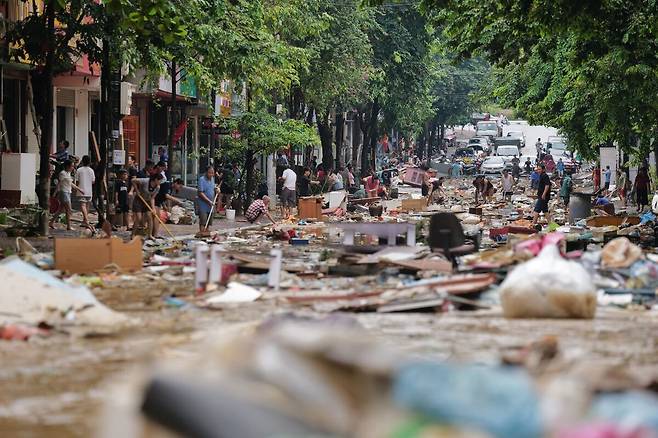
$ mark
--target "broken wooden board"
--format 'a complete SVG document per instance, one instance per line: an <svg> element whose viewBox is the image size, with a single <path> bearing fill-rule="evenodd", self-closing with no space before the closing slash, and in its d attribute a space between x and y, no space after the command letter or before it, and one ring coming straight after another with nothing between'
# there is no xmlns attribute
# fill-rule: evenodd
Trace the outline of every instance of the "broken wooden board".
<svg viewBox="0 0 658 438"><path fill-rule="evenodd" d="M406 260L402 260L390 262L391 264L408 270L417 271L433 271L438 272L451 273L453 269L452 263L447 260L435 258L437 259Z"/></svg>
<svg viewBox="0 0 658 438"><path fill-rule="evenodd" d="M107 239L60 238L56 238L54 243L55 255L55 269L72 273L90 273L104 268L109 265L115 265L123 270L130 271L140 270L142 266L142 239L137 237L125 244L122 239L114 237Z"/></svg>
<svg viewBox="0 0 658 438"><path fill-rule="evenodd" d="M405 211L415 211L413 212L426 211L427 209L427 202L428 204L427 198L424 197L419 199L405 199L401 200L401 205L400 210Z"/></svg>
<svg viewBox="0 0 658 438"><path fill-rule="evenodd" d="M596 216L590 218L586 220L587 227L619 226L625 224L632 225L636 225L640 223L640 217L636 216Z"/></svg>

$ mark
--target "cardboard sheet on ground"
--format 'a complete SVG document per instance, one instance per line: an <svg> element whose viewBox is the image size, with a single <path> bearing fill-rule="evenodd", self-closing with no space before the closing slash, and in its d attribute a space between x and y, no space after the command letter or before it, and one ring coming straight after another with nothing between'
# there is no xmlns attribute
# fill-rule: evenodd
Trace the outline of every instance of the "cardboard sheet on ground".
<svg viewBox="0 0 658 438"><path fill-rule="evenodd" d="M0 275L2 282L0 289L0 308L3 314L24 322L35 324L43 322L55 326L62 324L76 324L112 328L117 330L131 323L131 319L120 313L116 312L101 304L85 286L72 286L33 266L17 258L9 258L0 263Z"/></svg>
<svg viewBox="0 0 658 438"><path fill-rule="evenodd" d="M57 238L54 245L55 265L56 269L73 273L87 273L102 269L108 265L113 264L124 270L136 271L142 269L142 243L141 238L135 238L130 242L124 243L120 238L100 239Z"/></svg>

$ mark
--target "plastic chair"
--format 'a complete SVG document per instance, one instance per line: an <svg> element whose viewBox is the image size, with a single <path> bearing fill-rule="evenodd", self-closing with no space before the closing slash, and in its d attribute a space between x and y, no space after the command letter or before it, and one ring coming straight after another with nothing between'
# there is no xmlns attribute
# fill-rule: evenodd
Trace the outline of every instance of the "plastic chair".
<svg viewBox="0 0 658 438"><path fill-rule="evenodd" d="M476 245L472 243L468 243L460 222L456 215L451 213L437 213L431 217L429 229L429 245L432 251L441 252L456 265L456 258L465 255L473 253L477 251Z"/></svg>

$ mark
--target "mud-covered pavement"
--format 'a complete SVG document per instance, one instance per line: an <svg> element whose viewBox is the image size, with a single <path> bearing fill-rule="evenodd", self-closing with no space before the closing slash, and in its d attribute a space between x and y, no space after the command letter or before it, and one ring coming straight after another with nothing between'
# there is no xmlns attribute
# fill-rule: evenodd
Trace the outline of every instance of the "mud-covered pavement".
<svg viewBox="0 0 658 438"><path fill-rule="evenodd" d="M163 304L162 297L177 288L181 297L193 299L189 292L194 286L190 278L173 288L164 281L150 281L148 285L115 283L112 287L94 289L95 294L106 304L142 320L138 327L110 337L78 338L59 335L27 342L0 342L0 384L3 389L0 401L0 428L4 436L47 436L52 437L91 436L95 430L99 410L115 380L139 367L162 359L190 354L191 347L209 337L219 336L233 327L262 321L273 315L291 312L310 317L327 316L307 308L269 300L217 310L168 308ZM385 344L415 355L443 360L486 363L499 363L502 354L511 348L523 346L549 335L557 337L561 354L567 362L592 362L621 365L629 369L654 371L658 360L658 318L651 313L602 309L594 320L506 320L497 311L457 312L433 314L376 314L372 313L348 314Z"/></svg>

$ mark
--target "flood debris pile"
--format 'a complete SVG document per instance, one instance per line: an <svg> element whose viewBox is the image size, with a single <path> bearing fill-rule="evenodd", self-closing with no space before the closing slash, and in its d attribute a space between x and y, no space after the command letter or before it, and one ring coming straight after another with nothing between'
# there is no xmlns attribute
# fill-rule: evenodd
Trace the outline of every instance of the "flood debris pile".
<svg viewBox="0 0 658 438"><path fill-rule="evenodd" d="M126 438L141 437L167 430L185 436L209 437L314 436L351 436L366 437L407 436L529 438L547 436L563 438L584 437L655 437L658 433L658 395L650 390L658 374L645 374L640 377L622 368L571 361L563 355L558 339L545 339L514 352L502 352L498 364L481 365L421 360L406 355L376 340L354 320L345 316L315 319L284 316L271 319L226 341L202 346L204 353L196 359L168 361L121 388L106 404L105 417L113 420L100 423L104 437L130 430Z"/></svg>
<svg viewBox="0 0 658 438"><path fill-rule="evenodd" d="M397 185L397 199L337 198L326 206L314 201L314 217L286 218L275 225L234 228L207 235L124 242L119 239L56 239L54 253L40 252L20 241L17 250L21 258L7 258L0 265L5 287L0 290L0 339L26 341L51 336L114 334L120 343L122 330L216 333L228 322L244 324L231 342L215 347L191 345L175 356L190 358L189 362L159 369L131 389L137 395L132 412L171 431L190 436L366 436L527 437L654 437L658 434L655 366L647 366L648 357L629 353L618 361L589 361L587 353L607 342L603 328L614 311L639 324L657 318L658 256L653 247L655 215L591 215L573 223L557 201L550 204L551 221L538 228L532 224L533 191L522 181L508 200L490 197L483 203L473 204L474 188L470 181L455 178L445 184L441 203L429 202L409 186ZM403 324L409 316L424 315L423 335L411 330L407 339L424 335L449 360L456 348L475 342L474 333L505 337L501 325L527 331L556 326L563 337L546 334L525 345L478 346L496 351L497 363L479 364L410 355L384 345L389 324ZM445 318L470 318L471 330L462 332L433 333L435 323ZM126 411L103 426L105 436L144 436L139 427L117 430ZM591 331L581 340L579 356L563 347L567 330L576 338L584 327ZM643 361L641 370L624 366L623 359Z"/></svg>

